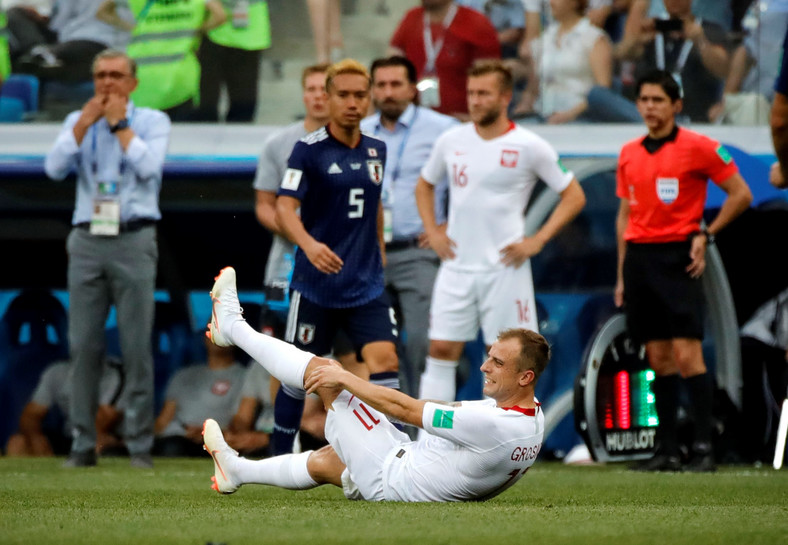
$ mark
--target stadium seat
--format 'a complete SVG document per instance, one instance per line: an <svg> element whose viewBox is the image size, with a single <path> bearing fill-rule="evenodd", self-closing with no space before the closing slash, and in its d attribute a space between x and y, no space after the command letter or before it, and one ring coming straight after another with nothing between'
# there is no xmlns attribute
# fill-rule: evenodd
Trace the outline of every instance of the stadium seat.
<svg viewBox="0 0 788 545"><path fill-rule="evenodd" d="M51 363L68 357L67 326L67 317L65 309L58 299L47 290L31 290L22 291L9 305L0 323L0 444L4 445L8 438L15 430L22 410L32 394L44 369Z"/></svg>
<svg viewBox="0 0 788 545"><path fill-rule="evenodd" d="M0 96L0 123L17 123L24 120L24 105L22 101L15 98L11 98Z"/></svg>
<svg viewBox="0 0 788 545"><path fill-rule="evenodd" d="M37 112L39 108L39 92L40 86L38 78L32 75L26 74L11 74L4 82L0 91L0 97L13 98L22 102L25 115L29 117Z"/></svg>

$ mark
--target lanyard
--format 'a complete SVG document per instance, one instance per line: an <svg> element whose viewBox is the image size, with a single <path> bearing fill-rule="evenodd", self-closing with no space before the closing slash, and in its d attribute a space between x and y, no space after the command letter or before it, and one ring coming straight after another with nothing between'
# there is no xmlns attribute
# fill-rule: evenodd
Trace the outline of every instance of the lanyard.
<svg viewBox="0 0 788 545"><path fill-rule="evenodd" d="M404 154L405 147L410 134L411 129L417 118L418 114L418 108L414 106L414 114L409 125L405 126L405 130L402 139L398 148L396 162L392 172L391 183L393 185L395 181L399 178L401 165ZM376 127L375 134L379 134L381 126L379 123Z"/></svg>
<svg viewBox="0 0 788 545"><path fill-rule="evenodd" d="M445 32L440 38L437 43L433 43L429 14L425 10L424 14L423 31L423 37L426 59L424 73L429 74L434 72L437 58L443 46L445 38ZM442 23L444 30L448 29L457 12L457 8L456 4L452 3Z"/></svg>
<svg viewBox="0 0 788 545"><path fill-rule="evenodd" d="M655 38L655 50L657 68L664 71L666 66L665 49L665 41L663 33L658 33ZM683 70L694 43L691 40L685 39L678 57L675 63L674 70L671 72L679 74ZM701 24L700 18L697 24Z"/></svg>
<svg viewBox="0 0 788 545"><path fill-rule="evenodd" d="M91 136L91 170L95 181L98 175L98 171L97 132L96 123L90 128ZM126 161L125 154L121 153L121 159L119 167L119 173L118 177L120 181L124 174L126 165ZM132 106L131 112L128 118L129 120L129 125L131 125L134 113L134 107Z"/></svg>

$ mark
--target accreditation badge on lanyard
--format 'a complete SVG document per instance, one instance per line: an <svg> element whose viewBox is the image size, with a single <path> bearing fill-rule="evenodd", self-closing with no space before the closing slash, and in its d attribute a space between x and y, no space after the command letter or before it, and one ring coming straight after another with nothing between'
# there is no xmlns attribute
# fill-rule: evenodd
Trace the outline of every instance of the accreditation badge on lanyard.
<svg viewBox="0 0 788 545"><path fill-rule="evenodd" d="M681 73L685 66L694 43L686 38L683 43L677 59L676 60L671 74L679 87L680 97L684 99L683 83ZM665 39L663 33L658 33L655 38L655 51L657 68L661 70L666 70ZM701 24L701 20L698 18L698 24Z"/></svg>
<svg viewBox="0 0 788 545"><path fill-rule="evenodd" d="M96 192L93 201L93 210L90 225L90 234L101 236L117 236L120 231L120 202L119 198L120 180L122 178L125 162L122 158L116 178L98 178L98 164L96 127L92 128L92 165L93 177L96 182ZM102 172L102 176L106 176L107 172Z"/></svg>
<svg viewBox="0 0 788 545"><path fill-rule="evenodd" d="M440 107L440 84L436 74L436 62L444 43L446 33L457 12L457 6L452 3L442 23L444 32L437 42L433 41L430 21L428 13L424 11L423 30L423 39L426 59L422 77L417 84L420 102L422 106L434 109Z"/></svg>

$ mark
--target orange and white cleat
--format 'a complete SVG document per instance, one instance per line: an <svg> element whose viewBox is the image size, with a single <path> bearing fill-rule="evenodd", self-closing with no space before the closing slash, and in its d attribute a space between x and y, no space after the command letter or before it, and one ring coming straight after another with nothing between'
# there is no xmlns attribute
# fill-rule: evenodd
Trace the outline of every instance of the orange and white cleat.
<svg viewBox="0 0 788 545"><path fill-rule="evenodd" d="M216 421L212 419L207 419L204 423L202 432L204 444L204 449L212 456L214 463L214 474L211 478L212 482L211 488L217 492L223 494L232 494L241 486L234 481L231 473L232 459L238 457L238 452L231 448L225 441L220 427Z"/></svg>
<svg viewBox="0 0 788 545"><path fill-rule="evenodd" d="M232 267L224 267L216 278L210 294L213 302L212 309L212 317L206 335L214 344L225 347L234 345L228 335L233 324L239 320L243 320L242 311L238 298L236 286L236 273Z"/></svg>

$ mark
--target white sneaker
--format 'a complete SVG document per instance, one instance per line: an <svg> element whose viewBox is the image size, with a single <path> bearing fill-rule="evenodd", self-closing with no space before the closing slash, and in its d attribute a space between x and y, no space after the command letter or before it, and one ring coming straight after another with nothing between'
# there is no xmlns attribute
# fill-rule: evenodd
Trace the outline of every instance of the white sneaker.
<svg viewBox="0 0 788 545"><path fill-rule="evenodd" d="M234 345L229 338L230 327L238 320L243 320L242 314L243 310L240 305L238 298L236 286L236 273L232 267L224 267L216 278L210 294L213 302L211 322L206 336L216 345L224 347Z"/></svg>
<svg viewBox="0 0 788 545"><path fill-rule="evenodd" d="M212 489L222 494L230 494L236 491L240 485L235 483L229 470L230 463L227 463L234 457L238 457L238 452L231 448L225 441L219 425L215 420L211 419L205 420L202 432L204 443L204 449L212 456L214 463L214 474L211 478L212 482Z"/></svg>

